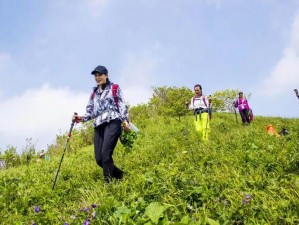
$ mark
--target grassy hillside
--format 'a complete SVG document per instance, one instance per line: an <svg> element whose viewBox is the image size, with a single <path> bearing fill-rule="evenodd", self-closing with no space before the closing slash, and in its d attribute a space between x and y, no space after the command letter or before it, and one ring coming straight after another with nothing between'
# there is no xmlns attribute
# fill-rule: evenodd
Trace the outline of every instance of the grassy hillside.
<svg viewBox="0 0 299 225"><path fill-rule="evenodd" d="M92 144L81 149L82 143L90 143L86 139L90 133L75 132L70 141L70 149L66 152L54 192L51 188L63 149L63 145L57 145L56 149L52 149L49 161L37 159L29 165L0 171L0 224L159 224L299 224L299 119L291 119L256 117L254 123L247 127L237 124L234 114L215 113L211 126L210 142L206 143L199 142L193 127L193 116L184 117L180 122L173 118L153 117L134 122L142 131L131 150L127 150L119 143L115 151L114 158L115 164L126 172L123 182L104 183L102 171L95 163ZM287 126L290 132L288 136L275 137L266 134L265 125L272 123L278 131ZM65 140L65 137L60 137L60 142Z"/></svg>

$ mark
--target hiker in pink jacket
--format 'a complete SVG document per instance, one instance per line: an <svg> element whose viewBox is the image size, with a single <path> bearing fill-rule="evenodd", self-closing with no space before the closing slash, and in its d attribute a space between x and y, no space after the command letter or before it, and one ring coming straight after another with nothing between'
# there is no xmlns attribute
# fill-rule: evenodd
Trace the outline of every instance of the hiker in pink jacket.
<svg viewBox="0 0 299 225"><path fill-rule="evenodd" d="M234 102L233 103L235 108L238 108L240 115L242 119L243 125L249 125L250 123L249 113L250 109L247 99L243 96L243 92L239 92L239 96L237 100Z"/></svg>

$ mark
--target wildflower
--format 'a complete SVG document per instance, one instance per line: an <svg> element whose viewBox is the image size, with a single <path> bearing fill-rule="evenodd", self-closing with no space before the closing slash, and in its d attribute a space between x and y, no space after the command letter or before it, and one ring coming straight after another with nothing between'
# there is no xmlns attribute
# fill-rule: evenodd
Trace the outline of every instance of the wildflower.
<svg viewBox="0 0 299 225"><path fill-rule="evenodd" d="M242 201L243 206L244 205L248 203L247 202L244 198Z"/></svg>
<svg viewBox="0 0 299 225"><path fill-rule="evenodd" d="M88 219L84 221L83 225L89 225L90 223L89 219Z"/></svg>
<svg viewBox="0 0 299 225"><path fill-rule="evenodd" d="M88 207L86 207L85 211L88 212L90 211L90 208Z"/></svg>
<svg viewBox="0 0 299 225"><path fill-rule="evenodd" d="M92 214L92 215L93 220L96 216L96 212L95 210Z"/></svg>
<svg viewBox="0 0 299 225"><path fill-rule="evenodd" d="M65 222L64 225L69 225L69 223L67 222Z"/></svg>
<svg viewBox="0 0 299 225"><path fill-rule="evenodd" d="M247 201L248 200L252 199L251 198L251 197L248 193L246 196Z"/></svg>
<svg viewBox="0 0 299 225"><path fill-rule="evenodd" d="M71 215L71 219L74 219L72 220L76 219L76 215L74 214L73 214Z"/></svg>
<svg viewBox="0 0 299 225"><path fill-rule="evenodd" d="M37 225L34 221L31 225Z"/></svg>
<svg viewBox="0 0 299 225"><path fill-rule="evenodd" d="M36 206L34 208L34 212L39 213L41 211L40 207Z"/></svg>
<svg viewBox="0 0 299 225"><path fill-rule="evenodd" d="M98 206L96 204L92 204L92 208L96 208Z"/></svg>

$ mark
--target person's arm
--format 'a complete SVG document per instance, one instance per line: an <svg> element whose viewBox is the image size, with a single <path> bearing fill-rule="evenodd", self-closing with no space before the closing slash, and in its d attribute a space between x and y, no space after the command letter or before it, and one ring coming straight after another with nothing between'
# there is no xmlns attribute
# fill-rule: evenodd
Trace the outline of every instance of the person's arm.
<svg viewBox="0 0 299 225"><path fill-rule="evenodd" d="M238 106L238 98L237 100L233 102L234 107L237 108Z"/></svg>
<svg viewBox="0 0 299 225"><path fill-rule="evenodd" d="M187 100L185 102L186 109L188 110L189 108L190 102L191 101Z"/></svg>
<svg viewBox="0 0 299 225"><path fill-rule="evenodd" d="M118 99L118 105L121 118L120 118L123 124L125 130L129 130L129 116L128 107L124 100L122 92L120 88L118 88L117 93L116 92Z"/></svg>
<svg viewBox="0 0 299 225"><path fill-rule="evenodd" d="M94 92L89 99L89 100L86 107L86 111L84 115L82 117L82 122L86 122L96 117L96 115L94 115L94 99L96 96Z"/></svg>
<svg viewBox="0 0 299 225"><path fill-rule="evenodd" d="M194 108L194 100L193 102L194 97L192 97L190 101L189 108L191 110L195 109Z"/></svg>
<svg viewBox="0 0 299 225"><path fill-rule="evenodd" d="M78 123L81 122L86 122L96 117L96 115L94 115L94 103L95 93L96 89L95 88L91 96L90 97L86 107L86 112L83 116L75 115L74 115L72 119L76 122Z"/></svg>

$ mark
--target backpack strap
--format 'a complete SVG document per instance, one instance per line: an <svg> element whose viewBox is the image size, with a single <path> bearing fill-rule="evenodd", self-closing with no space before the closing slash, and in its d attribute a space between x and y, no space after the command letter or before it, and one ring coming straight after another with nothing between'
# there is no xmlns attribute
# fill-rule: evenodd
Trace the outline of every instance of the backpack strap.
<svg viewBox="0 0 299 225"><path fill-rule="evenodd" d="M203 96L203 101L206 107L208 107L207 103L206 102L206 98L207 97Z"/></svg>
<svg viewBox="0 0 299 225"><path fill-rule="evenodd" d="M119 100L117 94L118 88L119 88L118 84L113 84L112 87L112 93L116 107L117 107L118 110L119 108L119 103L118 105Z"/></svg>
<svg viewBox="0 0 299 225"><path fill-rule="evenodd" d="M112 88L112 93L116 107L119 109L119 103L118 105L119 100L117 94L117 93L119 86L118 84L113 84L111 90ZM91 99L93 100L95 96L96 92L98 89L98 87L96 87L91 95Z"/></svg>

